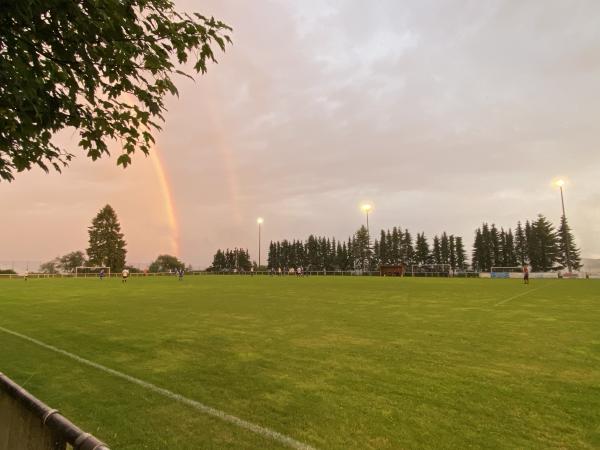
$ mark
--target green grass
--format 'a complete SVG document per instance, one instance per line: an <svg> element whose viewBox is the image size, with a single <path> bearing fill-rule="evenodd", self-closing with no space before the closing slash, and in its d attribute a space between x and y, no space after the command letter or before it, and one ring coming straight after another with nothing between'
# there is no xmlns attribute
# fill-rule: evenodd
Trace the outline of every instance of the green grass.
<svg viewBox="0 0 600 450"><path fill-rule="evenodd" d="M125 286L117 280L78 279L0 280L0 325L323 449L452 448L600 448L600 282L593 280L533 280L528 288L518 280L357 278L215 277L131 279ZM86 430L118 449L281 448L280 444L204 414L168 398L0 331L0 370Z"/></svg>

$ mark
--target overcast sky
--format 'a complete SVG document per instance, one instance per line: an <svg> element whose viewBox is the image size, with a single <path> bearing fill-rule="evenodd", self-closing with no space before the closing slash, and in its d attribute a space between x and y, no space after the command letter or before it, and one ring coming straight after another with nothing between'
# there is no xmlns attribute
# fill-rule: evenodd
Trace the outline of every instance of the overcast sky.
<svg viewBox="0 0 600 450"><path fill-rule="evenodd" d="M224 0L203 2L176 0L179 8L215 16L232 26L234 43L203 78L175 80L181 97L169 99L165 125L156 142L172 192L177 229L170 223L159 175L151 160L140 155L127 171L115 167L116 157L92 164L76 148L77 134L65 133L57 139L80 157L62 174L45 174L38 169L18 176L13 183L0 182L3 217L0 223L0 263L12 260L42 261L87 246L87 226L100 208L109 202L117 210L128 245L128 262L144 263L159 254L176 252L175 239L179 242L179 257L196 266L208 265L216 248L243 246L257 259L257 216L263 216L263 262L269 239L304 238L311 233L347 238L365 220L358 207L365 200L375 205L370 218L371 230L399 226L431 236L442 231L463 236L470 249L474 230L483 220L506 228L542 213L557 224L560 214L560 195L550 184L556 176L567 177L566 196L567 214L584 257L600 257L600 1L276 1Z"/></svg>

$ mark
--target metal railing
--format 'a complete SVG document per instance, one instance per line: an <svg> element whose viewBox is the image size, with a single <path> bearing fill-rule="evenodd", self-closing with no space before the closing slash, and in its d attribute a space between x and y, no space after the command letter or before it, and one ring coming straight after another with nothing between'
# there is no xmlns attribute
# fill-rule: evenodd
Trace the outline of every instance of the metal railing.
<svg viewBox="0 0 600 450"><path fill-rule="evenodd" d="M6 376L0 372L0 450L63 450L70 448L77 450L109 450L106 445L90 434L83 431L54 409L46 405Z"/></svg>
<svg viewBox="0 0 600 450"><path fill-rule="evenodd" d="M251 276L256 275L267 276L271 275L276 276L297 276L296 272L293 273L285 271L280 274L267 271L240 271L236 272L230 271L190 271L185 273L185 276L208 276L212 275L229 276ZM320 276L380 276L380 271L353 271L325 270L317 271L304 271L301 275ZM42 273L28 273L26 277L31 279L44 278L99 278L99 273L58 273L54 274ZM177 276L177 272L130 272L128 277L138 277ZM0 274L0 279L21 279L25 278L25 274ZM119 278L122 276L120 272L105 274L104 278Z"/></svg>
<svg viewBox="0 0 600 450"><path fill-rule="evenodd" d="M269 271L240 271L236 272L228 271L190 271L185 273L185 276L251 276L255 275L266 276L296 276L298 275L284 270L280 275L278 272L272 273ZM415 273L408 272L404 273L403 277L442 277L465 278L490 278L490 272L465 271L463 272L413 272ZM380 271L352 271L330 270L320 270L316 271L304 271L301 275L308 276L381 276ZM98 273L58 273L54 274L42 273L28 273L27 278L35 279L40 278L99 278ZM130 272L129 277L150 277L177 276L177 272ZM543 273L533 272L529 274L533 278L557 278L558 274L554 272ZM600 273L582 272L570 278L600 278ZM0 280L5 279L21 279L25 278L25 274L0 274ZM105 278L119 278L122 276L120 272L115 273L105 274Z"/></svg>

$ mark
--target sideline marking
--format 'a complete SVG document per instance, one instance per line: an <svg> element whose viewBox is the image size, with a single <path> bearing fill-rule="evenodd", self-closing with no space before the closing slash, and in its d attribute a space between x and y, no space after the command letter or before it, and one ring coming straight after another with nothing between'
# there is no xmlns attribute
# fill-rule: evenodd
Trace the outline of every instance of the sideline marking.
<svg viewBox="0 0 600 450"><path fill-rule="evenodd" d="M530 293L539 290L546 286L541 286L533 289L529 289L526 291L516 295L503 300L502 300L493 306L497 306L505 303L512 300L526 295Z"/></svg>
<svg viewBox="0 0 600 450"><path fill-rule="evenodd" d="M69 352L22 334L0 326L0 330L6 333L20 338L57 353L61 354L81 363L92 367L140 386L169 398L190 406L199 411L260 435L281 443L291 448L299 450L316 450L314 447L296 440L286 435L240 418L209 406L153 384L91 361Z"/></svg>

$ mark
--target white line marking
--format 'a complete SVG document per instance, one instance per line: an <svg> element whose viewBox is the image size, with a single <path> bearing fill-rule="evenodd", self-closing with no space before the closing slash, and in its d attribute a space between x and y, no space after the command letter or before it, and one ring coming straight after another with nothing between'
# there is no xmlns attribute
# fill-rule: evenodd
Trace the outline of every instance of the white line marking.
<svg viewBox="0 0 600 450"><path fill-rule="evenodd" d="M0 326L0 330L6 333L20 338L52 351L63 355L83 364L87 365L145 388L159 394L187 405L199 411L260 435L278 442L294 449L301 450L316 450L315 448L276 431L245 420L186 397L137 378L99 364L76 355L17 332L10 330Z"/></svg>
<svg viewBox="0 0 600 450"><path fill-rule="evenodd" d="M530 293L538 290L544 287L545 286L541 286L533 289L527 289L526 291L508 298L501 301L495 304L494 306L497 306L505 303L512 300L526 295Z"/></svg>

